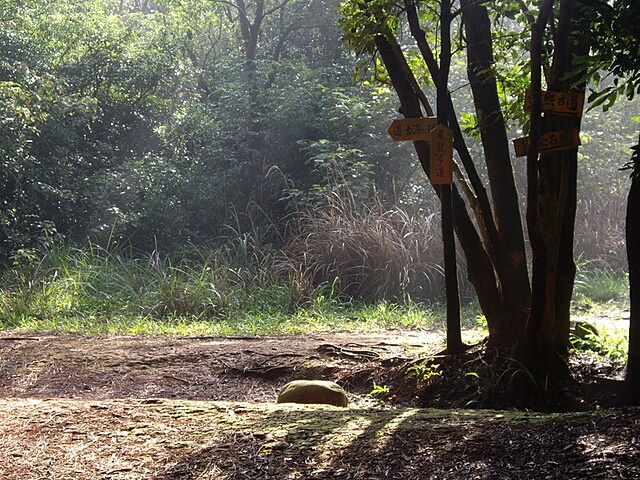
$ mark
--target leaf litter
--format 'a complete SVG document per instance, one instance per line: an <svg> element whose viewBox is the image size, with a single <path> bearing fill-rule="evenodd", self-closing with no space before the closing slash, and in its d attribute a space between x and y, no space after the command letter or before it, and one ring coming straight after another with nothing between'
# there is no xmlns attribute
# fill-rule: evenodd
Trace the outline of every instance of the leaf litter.
<svg viewBox="0 0 640 480"><path fill-rule="evenodd" d="M0 479L46 479L153 479L162 480L193 479L425 479L640 478L640 409L625 407L603 408L571 413L545 413L510 410L453 408L416 408L426 395L402 371L417 358L428 356L442 347L442 335L431 332L395 332L380 334L343 333L320 335L230 338L188 337L87 337L76 335L31 335L27 337L0 337ZM349 408L314 405L275 404L276 391L293 378L320 378L339 381L351 395ZM450 383L449 400L466 398L468 386ZM388 387L382 399L370 396L374 383ZM437 396L442 403L446 384L438 377Z"/></svg>

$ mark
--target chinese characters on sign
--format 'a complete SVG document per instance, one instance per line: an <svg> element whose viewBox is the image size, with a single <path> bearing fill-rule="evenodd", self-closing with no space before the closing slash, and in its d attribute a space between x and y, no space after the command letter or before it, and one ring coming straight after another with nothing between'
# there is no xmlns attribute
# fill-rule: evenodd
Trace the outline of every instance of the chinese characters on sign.
<svg viewBox="0 0 640 480"><path fill-rule="evenodd" d="M584 94L572 92L542 91L542 111L551 113L565 115L581 116L584 105ZM574 128L565 130L550 132L542 134L540 138L539 148L539 152L546 152L573 148L577 147L581 144L579 136L579 129ZM526 156L529 144L529 137L524 137L513 140L515 152L517 157ZM527 89L525 97L525 111L531 111L532 105L532 94L531 89Z"/></svg>
<svg viewBox="0 0 640 480"><path fill-rule="evenodd" d="M428 140L430 137L430 131L436 126L437 122L436 117L425 117L423 118L412 118L398 119L394 120L387 131L394 141L407 141Z"/></svg>
<svg viewBox="0 0 640 480"><path fill-rule="evenodd" d="M430 160L430 180L433 185L444 184L452 184L453 135L452 130L443 125L439 125L431 131Z"/></svg>
<svg viewBox="0 0 640 480"><path fill-rule="evenodd" d="M580 93L570 92L542 91L542 111L566 115L574 115L581 116L584 105L584 94ZM525 111L531 111L532 105L532 99L531 90L527 89L525 96Z"/></svg>
<svg viewBox="0 0 640 480"><path fill-rule="evenodd" d="M453 132L448 128L443 125L437 125L437 117L425 117L423 118L412 118L398 119L394 120L387 131L394 141L430 141L430 179L432 184L452 184L453 157Z"/></svg>
<svg viewBox="0 0 640 480"><path fill-rule="evenodd" d="M540 138L539 149L540 153L577 147L581 144L579 134L579 128L572 128L565 130L550 132L542 134ZM513 140L513 142L516 156L519 157L528 155L527 154L529 142L529 137L524 137Z"/></svg>

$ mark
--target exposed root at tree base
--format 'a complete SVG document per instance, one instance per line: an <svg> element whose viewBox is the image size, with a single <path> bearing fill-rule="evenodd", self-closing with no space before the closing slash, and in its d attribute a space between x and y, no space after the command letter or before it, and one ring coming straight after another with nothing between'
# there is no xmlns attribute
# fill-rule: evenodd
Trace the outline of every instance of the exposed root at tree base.
<svg viewBox="0 0 640 480"><path fill-rule="evenodd" d="M377 383L386 387L386 399L395 403L440 408L517 409L550 412L588 411L603 408L627 405L629 401L623 381L619 379L621 372L621 365L600 356L588 353L575 353L568 357L569 378L559 379L537 378L521 364L507 356L488 353L479 345L460 355L442 355L420 359L406 360L378 374ZM362 377L362 371L356 375Z"/></svg>

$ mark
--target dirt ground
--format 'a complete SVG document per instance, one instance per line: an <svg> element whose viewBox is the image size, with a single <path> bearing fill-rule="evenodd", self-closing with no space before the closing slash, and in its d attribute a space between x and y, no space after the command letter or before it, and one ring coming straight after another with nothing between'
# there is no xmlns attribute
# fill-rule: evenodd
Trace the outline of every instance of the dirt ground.
<svg viewBox="0 0 640 480"><path fill-rule="evenodd" d="M89 337L66 335L0 334L0 479L17 479L277 479L525 479L640 478L640 408L586 408L584 412L547 414L509 410L468 409L469 385L441 381L433 396L450 400L455 409L416 408L427 403L415 377L406 376L406 367L416 358L431 355L442 348L442 335L436 332L390 332L380 335L348 333L295 336L224 338L204 337ZM349 393L349 408L275 404L276 392L285 382L297 378L330 379L342 384ZM375 383L381 396L370 395Z"/></svg>

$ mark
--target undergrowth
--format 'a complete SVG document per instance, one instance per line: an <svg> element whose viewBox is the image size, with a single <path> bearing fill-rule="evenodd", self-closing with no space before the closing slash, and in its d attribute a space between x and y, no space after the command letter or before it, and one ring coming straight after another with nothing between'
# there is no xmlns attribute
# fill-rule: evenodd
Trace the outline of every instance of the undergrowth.
<svg viewBox="0 0 640 480"><path fill-rule="evenodd" d="M437 215L412 215L397 207L385 207L378 197L370 207L359 203L353 197L327 194L322 208L297 211L288 239L280 249L270 247L256 223L248 232L230 226L228 236L209 246L187 245L170 255L137 253L113 243L102 246L90 243L80 249L51 242L42 254L27 249L14 252L11 265L0 272L0 329L13 330L81 332L86 333L225 335L304 333L313 331L415 329L444 329L445 310L440 232ZM578 316L600 315L599 309L628 308L628 275L602 255L599 262L580 261L575 286L574 307ZM464 263L460 258L459 270L463 328L478 340L486 335L486 326L469 283L463 281ZM599 345L600 351L619 352L619 340ZM613 240L606 245L613 250Z"/></svg>
<svg viewBox="0 0 640 480"><path fill-rule="evenodd" d="M254 252L239 263L236 251L228 245L212 250L193 247L182 253L180 258L172 259L154 254L142 257L126 252L91 245L82 249L60 248L52 250L41 259L24 260L2 274L0 281L0 328L6 330L77 332L83 333L229 335L291 333L303 333L313 331L411 329L435 328L443 316L443 306L437 303L427 306L410 300L401 305L382 300L371 303L355 301L347 297L332 284L324 284L316 287L300 286L301 280L285 258L274 252ZM304 287L304 296L299 295Z"/></svg>
<svg viewBox="0 0 640 480"><path fill-rule="evenodd" d="M357 299L345 295L336 281L315 286L290 260L277 252L253 247L250 243L229 242L214 249L191 246L175 258L163 257L156 253L142 257L116 248L104 248L93 245L80 249L57 247L41 258L17 259L13 268L4 271L0 279L0 329L20 331L79 332L85 334L107 334L248 335L345 331L444 330L445 306L437 299L428 302ZM603 270L581 271L576 286L574 315L604 317L603 311L628 309L626 274ZM584 345L606 355L620 357L626 355L626 329L599 325L599 336L582 340ZM476 303L464 302L462 316L463 328L474 342L486 337L486 324Z"/></svg>

